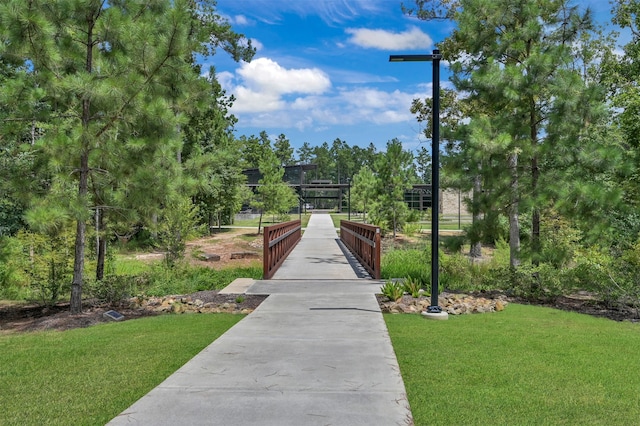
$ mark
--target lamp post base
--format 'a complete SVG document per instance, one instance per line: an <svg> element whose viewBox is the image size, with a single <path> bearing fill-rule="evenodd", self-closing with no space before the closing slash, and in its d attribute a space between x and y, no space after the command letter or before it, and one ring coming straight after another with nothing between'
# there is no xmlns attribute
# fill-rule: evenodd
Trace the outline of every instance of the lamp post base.
<svg viewBox="0 0 640 426"><path fill-rule="evenodd" d="M448 318L448 314L446 311L442 311L441 307L439 306L429 306L426 311L422 311L421 315L427 319L440 320L447 320Z"/></svg>

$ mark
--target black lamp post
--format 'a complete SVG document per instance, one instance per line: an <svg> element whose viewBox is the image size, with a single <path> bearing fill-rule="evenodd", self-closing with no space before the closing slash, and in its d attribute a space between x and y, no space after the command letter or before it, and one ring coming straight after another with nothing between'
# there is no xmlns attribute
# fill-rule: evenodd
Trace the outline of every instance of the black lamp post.
<svg viewBox="0 0 640 426"><path fill-rule="evenodd" d="M432 314L442 314L442 308L438 305L439 271L438 253L439 241L439 144L440 110L440 61L442 57L439 50L435 49L432 54L414 55L390 55L389 62L401 62L428 61L433 63L433 87L432 98L433 102L432 113L432 188L431 207L432 211L431 260L431 305L427 309L427 313Z"/></svg>

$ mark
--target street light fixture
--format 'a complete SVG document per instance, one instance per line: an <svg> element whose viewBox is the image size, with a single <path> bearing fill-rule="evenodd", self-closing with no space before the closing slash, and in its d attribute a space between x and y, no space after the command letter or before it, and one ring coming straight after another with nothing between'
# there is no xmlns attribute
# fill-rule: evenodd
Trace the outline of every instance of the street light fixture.
<svg viewBox="0 0 640 426"><path fill-rule="evenodd" d="M432 109L432 184L431 193L432 191L431 203L432 214L431 253L431 304L423 314L427 317L439 319L446 319L448 315L441 308L438 303L439 281L439 261L438 257L439 239L439 149L440 113L440 60L443 58L438 49L434 49L432 54L410 55L389 55L389 62L432 62L433 66Z"/></svg>

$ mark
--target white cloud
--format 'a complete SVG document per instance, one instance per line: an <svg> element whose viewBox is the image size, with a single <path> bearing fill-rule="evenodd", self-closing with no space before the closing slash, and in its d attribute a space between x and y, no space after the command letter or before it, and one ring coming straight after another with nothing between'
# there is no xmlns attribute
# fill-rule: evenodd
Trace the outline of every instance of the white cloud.
<svg viewBox="0 0 640 426"><path fill-rule="evenodd" d="M287 69L281 66L276 62L267 58L258 58L249 63L243 63L237 72L247 86L256 90L273 92L278 94L299 93L319 94L330 88L331 84L329 77L321 69L315 68Z"/></svg>
<svg viewBox="0 0 640 426"><path fill-rule="evenodd" d="M328 126L348 126L366 123L374 125L387 125L416 121L410 112L412 99L430 97L430 85L420 85L414 93L399 90L387 91L378 88L347 85L333 88L328 75L318 68L285 68L270 58L259 58L249 63L241 63L235 73L225 72L218 74L219 81L228 94L233 94L236 99L231 111L247 126L266 129L278 128L277 132L286 132L286 128L301 131L317 131Z"/></svg>
<svg viewBox="0 0 640 426"><path fill-rule="evenodd" d="M288 69L281 66L276 62L268 58L258 58L249 63L243 62L234 75L230 73L221 73L218 77L223 87L229 92L235 94L236 100L232 110L237 113L246 112L270 112L283 109L287 104L283 97L290 94L319 95L330 89L331 82L328 76L318 68L310 68ZM297 103L303 102L303 96ZM240 82L235 84L236 79Z"/></svg>
<svg viewBox="0 0 640 426"><path fill-rule="evenodd" d="M232 17L233 21L232 22L238 25L249 25L249 21L246 16L242 15L236 15L233 19Z"/></svg>
<svg viewBox="0 0 640 426"><path fill-rule="evenodd" d="M430 36L423 32L415 26L411 26L406 31L398 33L380 29L355 28L351 28L344 30L351 35L349 42L358 46L366 48L372 48L384 50L399 50L403 49L407 50L422 49L426 49L432 47L433 41Z"/></svg>
<svg viewBox="0 0 640 426"><path fill-rule="evenodd" d="M235 88L234 92L236 99L233 105L234 112L267 112L280 110L284 108L286 104L276 93L262 91L257 91L241 86Z"/></svg>

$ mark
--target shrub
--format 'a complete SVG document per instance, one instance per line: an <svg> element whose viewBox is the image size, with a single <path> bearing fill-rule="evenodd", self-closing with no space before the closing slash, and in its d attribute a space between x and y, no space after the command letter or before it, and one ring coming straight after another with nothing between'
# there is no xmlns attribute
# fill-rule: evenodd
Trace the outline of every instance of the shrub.
<svg viewBox="0 0 640 426"><path fill-rule="evenodd" d="M570 226L568 221L553 211L548 215L544 215L541 225L542 248L540 260L541 263L548 263L552 265L556 268L561 268L568 265L574 259L574 254L578 248L578 242L581 238L580 231Z"/></svg>
<svg viewBox="0 0 640 426"><path fill-rule="evenodd" d="M391 281L387 281L381 288L381 293L388 298L395 301L401 299L404 293L401 283Z"/></svg>
<svg viewBox="0 0 640 426"><path fill-rule="evenodd" d="M24 284L25 279L16 263L16 259L20 256L20 246L17 240L11 237L0 237L0 299L7 299L14 300L22 298L26 295L27 289Z"/></svg>
<svg viewBox="0 0 640 426"><path fill-rule="evenodd" d="M448 253L460 253L464 245L467 241L466 237L462 235L456 236L450 236L441 238L442 245Z"/></svg>
<svg viewBox="0 0 640 426"><path fill-rule="evenodd" d="M162 246L166 251L166 261L169 267L175 266L176 262L184 257L186 245L186 240L196 227L197 221L198 210L187 196L174 200L170 200L165 208L161 219L158 225L158 233Z"/></svg>
<svg viewBox="0 0 640 426"><path fill-rule="evenodd" d="M420 296L420 291L423 287L421 281L415 278L407 277L403 283L403 291L409 294L413 297L416 298Z"/></svg>
<svg viewBox="0 0 640 426"><path fill-rule="evenodd" d="M17 236L21 249L18 262L25 275L30 288L44 304L57 302L61 294L69 291L73 269L73 251L74 243L73 232L67 229L56 232L52 232L47 235L25 231L20 231Z"/></svg>
<svg viewBox="0 0 640 426"><path fill-rule="evenodd" d="M404 224L403 229L403 233L408 236L412 236L420 232L421 228L420 224L415 222L409 222Z"/></svg>
<svg viewBox="0 0 640 426"><path fill-rule="evenodd" d="M89 279L85 285L85 289L87 296L103 303L111 304L115 304L121 301L129 298L138 293L138 287L145 287L149 277L145 273L137 276L125 275L106 275L103 280L98 281Z"/></svg>
<svg viewBox="0 0 640 426"><path fill-rule="evenodd" d="M451 288L460 289L469 286L472 277L471 268L471 264L468 258L464 255L460 253L456 253L451 255L440 254L440 268L441 272L440 277L440 283L443 288Z"/></svg>

